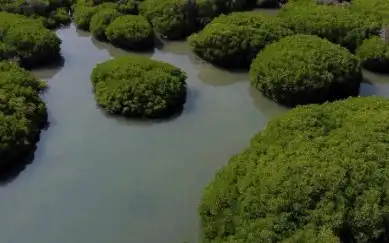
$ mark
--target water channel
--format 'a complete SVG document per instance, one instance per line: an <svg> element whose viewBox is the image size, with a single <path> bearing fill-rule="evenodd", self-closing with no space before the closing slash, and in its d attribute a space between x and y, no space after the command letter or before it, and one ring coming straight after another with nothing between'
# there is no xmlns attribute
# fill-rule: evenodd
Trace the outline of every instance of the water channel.
<svg viewBox="0 0 389 243"><path fill-rule="evenodd" d="M50 125L42 134L33 162L18 174L1 184L0 191L0 227L1 243L170 243L197 242L199 232L197 208L203 188L213 177L215 172L228 161L229 157L247 146L252 135L265 127L269 118L287 110L266 99L250 87L247 73L233 73L215 68L201 61L192 54L185 42L165 43L164 47L142 55L158 60L163 60L183 69L188 75L188 96L184 111L181 115L170 120L141 122L109 116L96 106L93 95L89 76L95 65L116 56L140 54L126 52L95 40L87 33L78 31L72 26L56 31L63 42L62 51L65 61L62 67L35 71L36 75L47 81L50 87L43 96L48 108ZM389 95L389 77L366 73L366 78L371 82L362 85L361 95Z"/></svg>

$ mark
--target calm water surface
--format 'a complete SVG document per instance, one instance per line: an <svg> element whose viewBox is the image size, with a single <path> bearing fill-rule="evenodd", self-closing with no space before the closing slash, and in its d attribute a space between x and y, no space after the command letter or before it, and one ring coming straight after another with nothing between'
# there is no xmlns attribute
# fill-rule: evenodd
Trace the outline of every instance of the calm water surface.
<svg viewBox="0 0 389 243"><path fill-rule="evenodd" d="M62 52L66 60L62 68L35 71L38 76L48 81L50 89L43 95L48 107L50 127L42 133L34 161L13 180L0 186L0 243L169 243L196 242L198 235L198 222L197 209L203 188L213 177L215 172L226 163L229 157L247 146L253 134L264 128L269 118L286 110L263 97L249 86L247 73L232 73L220 70L203 63L190 52L186 43L182 42L166 44L163 48L145 55L157 60L168 62L185 70L188 75L188 97L185 109L179 117L166 121L142 122L110 117L97 107L94 100L89 75L96 64L116 56L140 54L129 53L92 39L89 35L78 31L72 26L57 32L63 41ZM368 73L367 76L371 83L363 85L362 95L389 95L388 78Z"/></svg>

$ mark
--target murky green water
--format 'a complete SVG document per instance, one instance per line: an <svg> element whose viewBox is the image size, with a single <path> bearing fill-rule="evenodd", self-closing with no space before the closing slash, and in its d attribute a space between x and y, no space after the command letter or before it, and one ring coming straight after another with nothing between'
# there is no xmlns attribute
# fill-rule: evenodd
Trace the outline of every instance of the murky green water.
<svg viewBox="0 0 389 243"><path fill-rule="evenodd" d="M185 42L171 43L146 55L152 58L165 61L184 69L188 75L188 97L184 112L178 117L168 121L150 122L131 121L108 116L96 106L89 78L90 73L95 65L114 56L135 54L122 51L109 45L92 40L88 34L76 31L73 26L57 31L63 42L62 51L66 61L62 68L36 71L37 75L48 81L50 87L44 96L48 107L50 127L42 133L34 161L12 181L0 187L0 243L169 243L196 242L198 231L197 207L203 189L219 168L226 163L229 157L246 146L253 134L265 127L269 117L282 113L285 109L264 98L249 86L247 74L222 71L203 63L190 52ZM381 95L389 95L389 78L368 74L374 83L363 86L362 94L367 95L374 93Z"/></svg>

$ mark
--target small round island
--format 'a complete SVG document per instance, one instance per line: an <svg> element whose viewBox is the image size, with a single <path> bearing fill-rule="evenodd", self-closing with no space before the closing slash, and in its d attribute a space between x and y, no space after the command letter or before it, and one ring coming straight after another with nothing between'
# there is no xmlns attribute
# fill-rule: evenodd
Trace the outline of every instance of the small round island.
<svg viewBox="0 0 389 243"><path fill-rule="evenodd" d="M39 136L40 130L46 123L47 119L47 113L45 104L39 96L39 92L45 88L46 84L40 81L29 72L18 66L3 60L0 64L0 129L1 133L0 140L0 167L7 166L24 159L34 148Z"/></svg>
<svg viewBox="0 0 389 243"><path fill-rule="evenodd" d="M147 19L142 16L136 15L125 15L117 18L110 24L106 30L106 35L108 40L114 45L125 49L136 50L144 50L152 48L154 45L154 33L152 28Z"/></svg>
<svg viewBox="0 0 389 243"><path fill-rule="evenodd" d="M186 99L186 73L180 69L167 63L149 59L145 57L135 56L123 57L113 59L97 65L92 72L91 77L97 103L111 114L119 114L127 117L142 118L164 118L182 110L184 104Z"/></svg>
<svg viewBox="0 0 389 243"><path fill-rule="evenodd" d="M216 174L215 178L205 189L199 210L205 242L219 243L244 242L285 242L314 243L367 242L387 242L388 228L387 219L389 215L387 203L389 199L387 191L389 183L389 136L387 132L389 115L388 107L389 99L374 97L359 97L324 104L301 106L269 122L266 128L251 140L251 147L232 157L227 165Z"/></svg>
<svg viewBox="0 0 389 243"><path fill-rule="evenodd" d="M250 74L251 81L254 86L266 96L282 104L289 106L294 106L299 104L318 103L340 99L358 95L360 84L362 80L362 74L358 59L345 48L315 36L305 35L295 35L284 38L279 41L269 45L261 52L258 55L251 65Z"/></svg>

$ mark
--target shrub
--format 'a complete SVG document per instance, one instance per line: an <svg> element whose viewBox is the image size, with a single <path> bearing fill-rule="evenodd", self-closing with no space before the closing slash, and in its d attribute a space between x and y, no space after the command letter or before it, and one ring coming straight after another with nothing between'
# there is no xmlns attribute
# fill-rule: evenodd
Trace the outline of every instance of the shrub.
<svg viewBox="0 0 389 243"><path fill-rule="evenodd" d="M45 123L47 118L46 107L40 98L38 92L44 87L43 83L39 81L32 75L28 72L14 65L4 62L0 62L0 129L1 133L0 140L0 165L3 166L21 158L33 148L39 134L41 128Z"/></svg>
<svg viewBox="0 0 389 243"><path fill-rule="evenodd" d="M369 36L378 34L381 26L377 21L364 15L341 6L333 6L309 4L305 2L300 3L291 3L284 6L279 13L279 15L285 26L291 29L297 33L316 35L320 37L325 38L335 43L342 45L352 51L354 51L358 45L360 45L364 39L368 38Z"/></svg>
<svg viewBox="0 0 389 243"><path fill-rule="evenodd" d="M118 3L117 7L118 11L124 14L138 14L138 4L133 0L120 0Z"/></svg>
<svg viewBox="0 0 389 243"><path fill-rule="evenodd" d="M213 20L213 19L221 14L227 14L236 11L241 11L250 7L254 5L255 0L195 0L196 10L196 16L199 27L202 28Z"/></svg>
<svg viewBox="0 0 389 243"><path fill-rule="evenodd" d="M7 45L2 42L0 42L0 61L4 60L8 60L14 58L16 55L16 49L15 51L14 47Z"/></svg>
<svg viewBox="0 0 389 243"><path fill-rule="evenodd" d="M76 6L74 13L74 22L77 27L78 28L84 30L89 30L91 20L93 16L97 11L98 9L94 7L80 6Z"/></svg>
<svg viewBox="0 0 389 243"><path fill-rule="evenodd" d="M114 9L118 6L114 3L106 2L108 3L104 3L97 6L85 6L80 3L76 5L73 17L74 17L74 23L76 24L77 28L87 31L90 29L90 23L93 16L97 12L102 9L107 9L109 8Z"/></svg>
<svg viewBox="0 0 389 243"><path fill-rule="evenodd" d="M152 118L168 116L182 108L186 97L186 74L181 70L169 64L163 62L151 60L144 57L130 56L132 57L124 57L113 59L97 65L93 71L91 77L97 102L110 113L115 114L121 114L128 117L137 117Z"/></svg>
<svg viewBox="0 0 389 243"><path fill-rule="evenodd" d="M108 26L106 33L108 40L113 44L120 47L128 49L147 49L153 46L154 42L154 37L153 30L149 23L143 16L131 15L126 15L119 17Z"/></svg>
<svg viewBox="0 0 389 243"><path fill-rule="evenodd" d="M140 5L140 13L146 17L150 22L158 34L165 38L172 39L179 39L187 36L195 31L195 16L193 16L193 6L189 1L185 0L144 0Z"/></svg>
<svg viewBox="0 0 389 243"><path fill-rule="evenodd" d="M319 37L306 35L295 35L283 39L266 47L256 58L251 65L250 76L253 85L265 95L276 101L286 105L293 106L299 104L313 103L344 98L358 94L362 76L358 59L344 48Z"/></svg>
<svg viewBox="0 0 389 243"><path fill-rule="evenodd" d="M120 14L116 9L108 8L103 8L105 9L101 9L95 13L91 19L90 26L90 30L93 35L97 38L99 39L103 39L107 36L105 36L105 32L107 28L116 18L120 16Z"/></svg>
<svg viewBox="0 0 389 243"><path fill-rule="evenodd" d="M48 0L0 0L0 10L3 11L20 14L30 17L35 18L42 18L46 26L52 28L58 27L62 24L66 24L70 22L70 18L68 13L71 5L71 0L54 0L56 1Z"/></svg>
<svg viewBox="0 0 389 243"><path fill-rule="evenodd" d="M359 11L362 13L370 15L373 19L378 17L380 21L385 21L388 25L389 21L389 2L386 0L352 0L352 6L354 10Z"/></svg>
<svg viewBox="0 0 389 243"><path fill-rule="evenodd" d="M60 47L61 41L52 31L45 29L41 23L37 21L29 19L20 15L16 15L3 12L0 12L0 33L2 33L0 40L9 48L16 52L16 56L20 59L23 66L30 67L45 64L59 58L60 56Z"/></svg>
<svg viewBox="0 0 389 243"><path fill-rule="evenodd" d="M214 18L221 14L217 7L212 1L208 0L196 0L196 21L200 28L202 28L212 21Z"/></svg>
<svg viewBox="0 0 389 243"><path fill-rule="evenodd" d="M305 243L318 242L322 243L343 242L387 242L389 209L388 205L389 165L388 109L389 101L382 98L370 97L351 99L318 105L301 106L269 122L266 128L252 139L250 148L231 158L228 164L217 173L214 179L205 189L199 210L205 241L222 243L233 242L294 242Z"/></svg>
<svg viewBox="0 0 389 243"><path fill-rule="evenodd" d="M290 31L282 27L280 23L275 18L258 13L233 13L229 15L221 15L215 19L200 32L194 34L189 38L189 42L194 52L206 60L214 64L225 67L248 67L256 54L268 44L278 40L283 37L291 33Z"/></svg>
<svg viewBox="0 0 389 243"><path fill-rule="evenodd" d="M71 21L69 13L69 9L67 8L59 8L54 12L52 13L51 17L58 23L65 25L70 23Z"/></svg>
<svg viewBox="0 0 389 243"><path fill-rule="evenodd" d="M361 46L357 50L357 55L361 60L363 67L372 71L383 72L389 72L389 44L379 37L376 36L369 39L365 40Z"/></svg>

